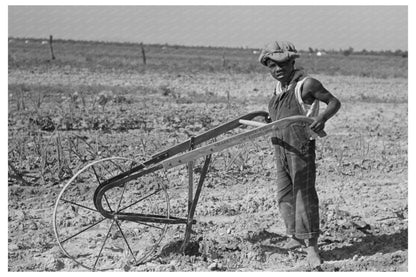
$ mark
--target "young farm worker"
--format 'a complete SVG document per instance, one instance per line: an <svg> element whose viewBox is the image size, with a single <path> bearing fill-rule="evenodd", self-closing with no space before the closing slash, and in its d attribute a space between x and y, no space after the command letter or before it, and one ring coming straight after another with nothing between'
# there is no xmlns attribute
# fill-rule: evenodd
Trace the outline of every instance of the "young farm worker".
<svg viewBox="0 0 416 277"><path fill-rule="evenodd" d="M315 142L310 131L318 132L324 129L326 121L332 117L340 108L340 101L322 86L319 81L308 76L302 71L295 68L295 59L299 57L297 51L292 43L284 41L275 41L265 46L260 55L259 62L268 68L272 77L278 81L275 88L274 93L269 103L269 114L272 121L295 115L302 115L310 117L314 120L312 124L302 123L294 123L283 129L275 132L272 137L272 143L275 148L275 155L277 167L277 181L279 210L285 223L286 231L290 238L285 247L290 249L306 245L307 261L314 268L322 263L317 244L319 233L319 206L317 193L315 187L316 168L315 163ZM319 114L319 101L326 102L327 106L323 112Z"/></svg>

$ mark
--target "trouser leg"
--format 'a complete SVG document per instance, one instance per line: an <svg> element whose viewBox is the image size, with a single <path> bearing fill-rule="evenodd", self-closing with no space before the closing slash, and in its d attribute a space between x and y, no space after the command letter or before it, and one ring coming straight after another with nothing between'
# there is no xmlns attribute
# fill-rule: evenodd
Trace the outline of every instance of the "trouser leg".
<svg viewBox="0 0 416 277"><path fill-rule="evenodd" d="M285 141L275 138L272 141L275 147L275 154L277 170L278 203L280 212L285 222L286 230L288 235L295 235L297 238L304 239L318 238L319 234L319 202L317 193L315 187L316 172L315 159L315 141L310 141L307 137L303 137L297 132L287 134Z"/></svg>
<svg viewBox="0 0 416 277"><path fill-rule="evenodd" d="M319 237L319 202L317 193L315 187L316 174L314 141L309 141L309 149L304 153L301 154L297 153L292 153L288 154L288 165L292 183L293 185L293 194L295 209L294 215L295 227L295 237L302 239L309 239Z"/></svg>
<svg viewBox="0 0 416 277"><path fill-rule="evenodd" d="M286 229L286 233L290 236L295 233L295 207L293 195L293 188L291 179L288 172L288 166L284 156L284 153L279 145L275 145L275 154L277 175L278 203L279 211L284 221Z"/></svg>

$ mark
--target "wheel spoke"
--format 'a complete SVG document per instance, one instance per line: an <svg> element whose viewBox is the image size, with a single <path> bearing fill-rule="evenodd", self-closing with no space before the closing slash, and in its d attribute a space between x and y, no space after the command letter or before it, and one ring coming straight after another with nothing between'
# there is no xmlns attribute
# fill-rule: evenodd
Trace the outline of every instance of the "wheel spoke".
<svg viewBox="0 0 416 277"><path fill-rule="evenodd" d="M127 246L135 262L137 263L136 258L126 238L123 231L122 230L120 225L118 221L116 219L115 221L117 226Z"/></svg>
<svg viewBox="0 0 416 277"><path fill-rule="evenodd" d="M95 271L95 269L100 257L105 245L111 231L112 227L114 223L114 220L112 220L111 224L107 233L104 238L103 244L100 250L96 260L94 264L93 271Z"/></svg>
<svg viewBox="0 0 416 277"><path fill-rule="evenodd" d="M60 200L66 203L67 203L83 208L94 212L99 213L98 211L93 209L80 204L76 203L72 201L61 198Z"/></svg>
<svg viewBox="0 0 416 277"><path fill-rule="evenodd" d="M146 199L162 190L163 189L159 189L157 190L152 193L141 198L135 202L134 202L131 204L119 210L119 212L120 212L129 208Z"/></svg>
<svg viewBox="0 0 416 277"><path fill-rule="evenodd" d="M65 242L82 233L88 230L102 222L107 218L104 218L94 223L90 226L86 228L85 228L77 233L69 237L62 241L61 242L61 243L65 243Z"/></svg>
<svg viewBox="0 0 416 277"><path fill-rule="evenodd" d="M96 171L94 166L92 166L92 169L97 180L99 184L100 186L101 184L101 183L99 179L99 177Z"/></svg>
<svg viewBox="0 0 416 277"><path fill-rule="evenodd" d="M96 171L94 166L92 166L92 168L96 177L97 180L100 185L101 185L101 183L99 179L99 176ZM108 169L104 167L104 169L110 176L110 178L105 178L108 179L113 178L114 176L114 171L113 173L108 170ZM117 164L116 166L118 166L120 170L120 168ZM113 164L115 163L113 162L112 162Z"/></svg>
<svg viewBox="0 0 416 277"><path fill-rule="evenodd" d="M110 211L110 212L114 212L113 211L111 207L107 197L105 193L104 195L103 195L107 205Z"/></svg>
<svg viewBox="0 0 416 277"><path fill-rule="evenodd" d="M123 198L126 188L126 183L124 186L123 184L123 188L118 204L116 210L116 212L118 212Z"/></svg>
<svg viewBox="0 0 416 277"><path fill-rule="evenodd" d="M113 172L109 171L109 169L105 168L104 169L111 177L109 178L112 178L118 174L115 175L113 170ZM124 170L121 170L119 165L115 165L120 168L118 169L122 171L121 172Z"/></svg>

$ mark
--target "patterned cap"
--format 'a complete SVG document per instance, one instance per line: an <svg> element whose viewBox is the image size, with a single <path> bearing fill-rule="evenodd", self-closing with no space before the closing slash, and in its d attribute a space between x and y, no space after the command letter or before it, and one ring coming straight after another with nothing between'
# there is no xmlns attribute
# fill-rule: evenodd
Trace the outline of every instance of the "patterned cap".
<svg viewBox="0 0 416 277"><path fill-rule="evenodd" d="M274 41L274 42L267 44L262 51L259 57L259 62L264 65L267 66L266 61L267 63L267 59L270 59L277 62L284 62L289 60L292 59L298 58L299 56L295 47L291 42L285 41Z"/></svg>

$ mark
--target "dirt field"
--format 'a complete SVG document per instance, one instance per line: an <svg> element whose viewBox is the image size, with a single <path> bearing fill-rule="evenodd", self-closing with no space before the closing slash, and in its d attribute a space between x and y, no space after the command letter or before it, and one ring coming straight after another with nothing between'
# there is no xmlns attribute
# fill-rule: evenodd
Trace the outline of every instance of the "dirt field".
<svg viewBox="0 0 416 277"><path fill-rule="evenodd" d="M57 244L52 224L55 201L64 184L83 166L97 159L114 156L129 158L141 163L157 152L249 112L267 109L267 102L272 92L273 80L262 68L253 66L247 72L239 67L240 57L224 50L163 48L158 52L151 47L145 67L138 58L132 63L134 53L128 45L109 46L91 43L84 48L88 54L82 56L82 46L72 42L57 43L56 60L48 60L48 52L35 41L27 45L19 40L9 43L8 152L9 167L8 198L8 271L80 271L85 270L63 254ZM326 124L328 136L317 140L317 188L320 199L321 233L319 243L324 263L318 271L408 271L408 116L407 59L405 72L388 75L384 70L380 76L365 77L349 74L312 73L343 103L340 112ZM177 251L184 232L184 225L169 226L161 243L163 250L159 256L139 266L132 266L123 259L116 260L108 255L100 259L100 266L122 271L312 271L304 262L306 254L301 250L288 251L281 248L286 239L282 220L277 207L273 150L267 137L214 154L195 214L196 222L187 256ZM187 205L187 171L184 165L165 172L172 214L183 216ZM193 70L191 65L206 61L210 68ZM65 220L73 223L77 212L71 213L69 204ZM71 250L82 252L94 247L74 245ZM257 57L248 52L242 62L254 62ZM396 72L403 70L403 60L398 60ZM138 196L132 192L124 197L129 200ZM98 234L92 230L88 244ZM202 160L198 160L195 168L200 169ZM85 196L94 191L84 190Z"/></svg>

